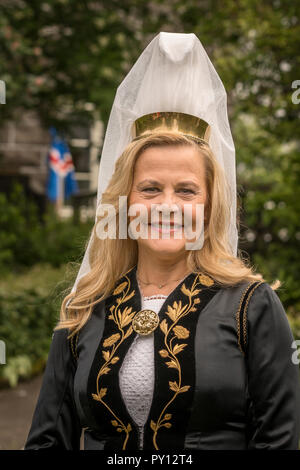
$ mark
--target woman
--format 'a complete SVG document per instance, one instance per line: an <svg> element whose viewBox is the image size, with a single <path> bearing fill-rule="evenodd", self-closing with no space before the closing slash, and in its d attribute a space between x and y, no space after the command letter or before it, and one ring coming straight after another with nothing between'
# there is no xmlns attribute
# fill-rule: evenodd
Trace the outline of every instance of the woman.
<svg viewBox="0 0 300 470"><path fill-rule="evenodd" d="M292 361L291 346L294 339L284 309L275 291L239 257L233 253L230 225L232 204L230 190L224 169L209 144L206 125L200 126L196 116L173 112L143 115L135 121L135 136L121 153L101 200L101 206L115 208L117 237L104 237L102 224L104 212L99 211L89 244L89 271L79 279L76 289L65 298L61 310L61 320L55 330L41 389L25 449L79 449L81 433L84 428L84 449L114 450L225 449L297 449L300 429L299 368ZM130 236L120 236L120 226L124 224L124 206L120 205L120 196L126 196L126 220ZM134 225L137 205L144 209L139 224L145 236L140 236ZM201 222L203 233L194 232L200 219L197 207L204 207ZM185 211L185 204L190 206L189 219L179 218ZM171 228L163 226L169 208ZM186 224L192 231L186 231Z"/></svg>
<svg viewBox="0 0 300 470"><path fill-rule="evenodd" d="M291 360L291 346L293 338L284 310L277 296L267 283L255 282L255 288L248 300L249 342L246 361L238 346L238 329L237 316L242 295L248 285L260 278L239 259L229 255L224 229L227 211L222 174L207 144L197 143L175 132L164 132L150 135L132 143L118 160L115 172L103 199L104 203L117 204L120 189L124 188L130 204L144 203L149 211L151 203L164 204L204 203L206 211L205 243L202 249L187 251L185 237L175 239L173 230L168 239L151 239L125 240L131 247L125 249L119 240L95 240L91 274L82 290L104 284L101 275L123 272L104 303L96 303L91 317L80 330L80 335L68 350L68 331L65 327L55 332L39 400L25 449L46 447L79 448L81 426L85 427L85 448L90 449L205 449L297 449L299 433L299 369ZM135 314L144 308L159 312L160 326L143 337L133 331L132 324ZM78 327L86 318L78 315L61 324ZM221 265L220 259L230 261ZM72 348L77 364L73 361Z"/></svg>

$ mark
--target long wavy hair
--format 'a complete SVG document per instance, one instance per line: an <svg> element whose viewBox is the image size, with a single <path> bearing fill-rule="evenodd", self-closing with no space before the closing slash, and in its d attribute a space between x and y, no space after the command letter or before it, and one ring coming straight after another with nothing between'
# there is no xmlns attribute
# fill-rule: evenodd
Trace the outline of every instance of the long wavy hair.
<svg viewBox="0 0 300 470"><path fill-rule="evenodd" d="M230 247L228 237L228 222L230 218L229 187L223 170L218 163L208 144L204 142L198 142L176 131L169 130L143 134L141 138L133 140L126 148L116 162L114 172L106 190L102 195L101 204L109 204L115 207L116 215L116 229L118 234L119 224L119 196L125 196L129 199L133 181L135 165L140 155L149 147L178 146L192 146L204 160L205 175L207 196L206 207L207 220L205 225L203 247L199 250L193 250L187 251L187 264L190 271L201 272L210 276L218 283L225 287L233 286L243 281L264 280L260 273L255 273L253 268L240 252L237 257L233 256ZM97 218L91 232L91 244L89 256L90 271L79 280L75 292L67 294L63 300L60 312L60 320L54 329L68 328L70 332L70 337L80 330L88 320L95 305L110 295L118 279L130 270L138 261L138 248L137 241L129 237L125 239L112 238L100 239L96 232L96 225L103 216ZM275 289L281 284L277 281L271 287Z"/></svg>

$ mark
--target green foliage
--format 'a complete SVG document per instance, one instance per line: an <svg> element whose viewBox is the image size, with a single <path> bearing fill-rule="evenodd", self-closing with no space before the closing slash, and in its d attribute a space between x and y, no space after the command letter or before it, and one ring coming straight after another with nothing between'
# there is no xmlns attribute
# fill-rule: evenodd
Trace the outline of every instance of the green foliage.
<svg viewBox="0 0 300 470"><path fill-rule="evenodd" d="M294 316L290 314L289 317L288 315L290 325L294 336L295 340L300 340L300 317L298 316Z"/></svg>
<svg viewBox="0 0 300 470"><path fill-rule="evenodd" d="M26 290L13 293L0 294L0 339L4 341L6 346L6 364L0 366L0 384L4 385L8 383L11 387L16 386L20 377L29 377L35 373L40 372L46 361L49 350L53 329L58 320L58 316L59 306L57 298L50 296L40 295L36 288L26 289Z"/></svg>
<svg viewBox="0 0 300 470"><path fill-rule="evenodd" d="M50 210L45 215L42 221L39 220L35 204L26 198L22 187L17 184L9 197L0 192L0 270L1 276L0 301L0 339L6 343L6 364L0 366L0 385L16 386L20 378L27 378L39 372L43 369L49 350L53 329L58 320L61 302L63 298L62 293L66 294L76 275L75 271L79 264L91 227L91 223L75 225L69 221L62 221L57 218L54 212ZM63 277L63 271L67 262L70 269L69 273ZM52 290L51 285L56 279L60 280Z"/></svg>
<svg viewBox="0 0 300 470"><path fill-rule="evenodd" d="M19 273L8 273L0 279L0 339L6 343L6 364L0 366L0 387L9 385L14 388L22 377L26 379L42 372L48 355L53 329L58 320L61 304L64 297L73 285L77 273L78 263L69 263L56 269L49 264L38 264Z"/></svg>
<svg viewBox="0 0 300 470"><path fill-rule="evenodd" d="M49 210L44 216L42 222L39 221L35 204L27 199L21 186L17 183L9 198L4 193L0 193L0 272L3 274L11 270L17 270L21 267L29 267L39 262L48 263L53 266L57 267L67 262L78 260L84 252L84 248L90 232L92 224L91 222L83 223L76 225L69 221L63 221L58 219L53 211Z"/></svg>
<svg viewBox="0 0 300 470"><path fill-rule="evenodd" d="M9 359L8 364L3 368L2 377L7 380L8 383L12 388L17 386L19 378L24 378L29 377L32 371L32 364L28 356L24 355L22 355ZM1 379L1 374L0 377Z"/></svg>
<svg viewBox="0 0 300 470"><path fill-rule="evenodd" d="M13 266L15 263L28 266L33 262L35 258L40 256L39 241L42 241L42 228L38 221L37 213L35 205L31 202L27 200L24 194L22 186L17 184L9 199L4 193L0 193L0 270Z"/></svg>
<svg viewBox="0 0 300 470"><path fill-rule="evenodd" d="M67 105L88 115L81 105L87 102L94 103L101 112L102 117L107 120L114 93L122 76L130 64L138 42L133 32L136 18L123 19L130 2L125 1L123 6L114 1L106 3L93 2L49 0L44 2L34 0L21 5L15 2L6 2L0 6L0 75L7 85L7 105L0 110L10 116L18 106L29 109L38 107L40 115L47 126L60 120L61 127L65 124L58 115L62 106Z"/></svg>

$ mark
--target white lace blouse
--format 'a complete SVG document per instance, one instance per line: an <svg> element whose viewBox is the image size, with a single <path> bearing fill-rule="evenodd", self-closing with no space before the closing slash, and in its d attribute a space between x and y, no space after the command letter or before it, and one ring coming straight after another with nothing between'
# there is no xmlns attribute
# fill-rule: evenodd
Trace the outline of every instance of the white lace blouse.
<svg viewBox="0 0 300 470"><path fill-rule="evenodd" d="M154 388L154 331L146 336L137 335L132 344L125 357L119 372L119 377L120 389L128 411L131 416L138 426L139 430L140 441L139 448L143 448L144 425L147 420L151 406ZM154 296L142 297L142 309L150 309L158 313L167 296L160 295L161 299Z"/></svg>

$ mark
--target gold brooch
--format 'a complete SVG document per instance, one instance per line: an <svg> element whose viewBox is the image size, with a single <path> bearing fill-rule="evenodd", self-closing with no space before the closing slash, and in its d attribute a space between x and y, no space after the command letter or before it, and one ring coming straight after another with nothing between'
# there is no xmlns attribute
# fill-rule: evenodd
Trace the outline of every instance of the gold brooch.
<svg viewBox="0 0 300 470"><path fill-rule="evenodd" d="M132 321L132 326L135 332L136 331L138 334L143 335L148 335L154 331L157 327L159 324L159 317L155 311L146 309L142 310L137 313Z"/></svg>

